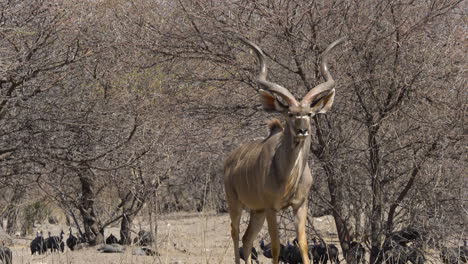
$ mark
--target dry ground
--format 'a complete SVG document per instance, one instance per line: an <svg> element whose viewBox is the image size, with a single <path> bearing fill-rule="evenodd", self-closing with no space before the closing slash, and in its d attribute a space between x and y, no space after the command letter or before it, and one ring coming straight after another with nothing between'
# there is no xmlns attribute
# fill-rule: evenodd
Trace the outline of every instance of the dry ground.
<svg viewBox="0 0 468 264"><path fill-rule="evenodd" d="M56 254L37 255L31 256L29 244L33 237L18 239L14 240L15 245L11 248L13 252L14 263L49 264L88 264L92 263L105 264L130 263L160 263L164 264L187 263L233 263L233 252L230 234L230 220L227 214L218 215L207 213L178 213L159 217L158 222L158 235L157 249L160 255L155 257L145 256L136 256L132 254L134 247L128 247L125 253L119 254L100 253L94 248L89 248L78 251L71 251L67 248L65 253ZM333 224L328 217L314 220L314 225L326 231L327 234L333 233ZM46 236L49 229L54 236L59 234L61 226L40 226ZM258 248L258 243L262 236L268 239L266 224L256 240L254 245ZM112 232L115 236L119 233L117 228L106 229L106 237ZM247 213L244 213L244 220L241 226L242 232L246 227ZM271 263L267 259L261 256L261 263ZM63 227L66 233L69 228Z"/></svg>
<svg viewBox="0 0 468 264"><path fill-rule="evenodd" d="M157 250L161 256L137 256L132 254L134 247L128 247L125 253L119 254L99 253L94 247L72 252L67 248L65 253L56 254L37 255L31 256L29 246L32 237L14 240L16 246L12 246L14 263L49 264L88 264L95 263L99 264L152 263L170 264L195 263L233 263L233 251L230 233L230 220L227 214L218 215L206 213L178 213L159 217L158 224ZM327 243L333 243L338 244L336 238L336 231L331 217L322 217L313 219L314 231L324 237ZM53 236L59 234L61 226L41 226L45 234L50 230ZM268 240L268 236L265 223L264 227L257 238L254 245L259 250L258 242L263 237ZM117 228L106 229L106 237L112 232L115 236L119 233ZM291 241L294 237L294 233L290 231L289 235L282 238L282 243L286 243L286 237ZM241 225L241 233L246 227L247 213L244 213L244 218ZM260 255L260 263L271 263L271 261Z"/></svg>

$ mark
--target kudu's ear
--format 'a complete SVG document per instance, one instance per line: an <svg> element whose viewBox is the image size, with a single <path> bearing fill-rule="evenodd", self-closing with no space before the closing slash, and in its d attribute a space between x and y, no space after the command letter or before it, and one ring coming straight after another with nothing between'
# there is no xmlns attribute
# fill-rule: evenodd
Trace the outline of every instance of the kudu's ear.
<svg viewBox="0 0 468 264"><path fill-rule="evenodd" d="M333 90L326 91L323 95L318 95L316 100L312 101L311 107L315 113L326 113L332 106L334 101L335 93L335 89L331 89Z"/></svg>
<svg viewBox="0 0 468 264"><path fill-rule="evenodd" d="M287 110L288 106L283 103L273 94L267 91L261 89L259 92L260 95L263 108L266 112L283 112Z"/></svg>

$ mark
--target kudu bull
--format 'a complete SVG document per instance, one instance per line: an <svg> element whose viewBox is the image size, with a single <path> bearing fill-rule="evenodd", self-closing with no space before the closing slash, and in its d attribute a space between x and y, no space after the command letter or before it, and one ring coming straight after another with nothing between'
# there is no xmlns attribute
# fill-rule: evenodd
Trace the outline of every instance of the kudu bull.
<svg viewBox="0 0 468 264"><path fill-rule="evenodd" d="M260 71L257 81L260 86L265 89L259 91L264 111L283 113L286 121L284 126L277 120L269 123L270 133L267 138L253 141L242 145L231 153L225 162L224 173L224 182L227 202L231 219L231 235L234 243L235 263L240 264L239 245L239 227L242 210L246 208L250 209L250 221L242 239L244 254L247 263L251 263L251 249L253 245L253 241L262 227L266 217L272 245L273 263L277 264L279 260L280 246L276 215L278 211L291 206L295 215L295 225L299 247L304 264L309 264L308 251L305 226L307 214L307 196L312 183L311 172L307 162L311 141L311 119L315 114L327 112L332 106L335 93L334 87L335 83L327 67L327 59L330 52L335 46L343 42L344 38L337 40L328 46L321 56L320 71L326 81L311 89L300 102L285 88L278 84L267 81L267 69L264 53L256 44L241 38L241 40L253 49L260 63Z"/></svg>

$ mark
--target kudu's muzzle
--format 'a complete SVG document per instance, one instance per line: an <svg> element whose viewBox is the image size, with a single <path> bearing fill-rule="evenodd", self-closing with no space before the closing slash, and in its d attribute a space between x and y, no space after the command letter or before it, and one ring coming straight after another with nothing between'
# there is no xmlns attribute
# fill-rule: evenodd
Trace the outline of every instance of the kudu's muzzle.
<svg viewBox="0 0 468 264"><path fill-rule="evenodd" d="M310 130L310 120L308 116L306 115L302 115L304 116L296 116L294 121L295 137L299 139L302 139L308 136L310 133L309 128Z"/></svg>

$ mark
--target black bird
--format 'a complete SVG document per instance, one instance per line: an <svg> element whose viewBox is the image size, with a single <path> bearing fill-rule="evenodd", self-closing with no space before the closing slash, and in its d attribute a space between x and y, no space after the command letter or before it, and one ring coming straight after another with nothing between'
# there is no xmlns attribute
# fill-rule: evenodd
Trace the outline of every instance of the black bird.
<svg viewBox="0 0 468 264"><path fill-rule="evenodd" d="M339 253L339 251L335 244L328 244L327 247L328 254L330 262L332 263L339 264L340 262L338 257Z"/></svg>
<svg viewBox="0 0 468 264"><path fill-rule="evenodd" d="M62 245L63 237L64 234L63 229L60 234L60 236L51 236L51 232L47 232L49 233L49 237L45 240L46 248L51 250L51 252L56 252L61 251L63 252L62 247L64 250L64 245Z"/></svg>
<svg viewBox="0 0 468 264"><path fill-rule="evenodd" d="M388 239L390 239L394 241L403 246L407 246L408 243L411 242L418 244L420 244L424 241L426 234L426 232L421 229L416 228L412 227L407 227L401 230L397 231L396 231L388 235Z"/></svg>
<svg viewBox="0 0 468 264"><path fill-rule="evenodd" d="M34 255L35 253L40 254L42 254L46 252L47 248L45 240L43 237L42 232L37 232L36 236L37 237L33 239L30 244L31 254Z"/></svg>
<svg viewBox="0 0 468 264"><path fill-rule="evenodd" d="M107 243L105 244L118 244L119 242L117 238L111 233L107 238L105 242Z"/></svg>
<svg viewBox="0 0 468 264"><path fill-rule="evenodd" d="M350 241L352 242L347 242L343 243L343 246L346 262L350 264L359 264L364 263L365 257L365 248L359 243L355 241Z"/></svg>
<svg viewBox="0 0 468 264"><path fill-rule="evenodd" d="M328 259L333 264L333 263L337 264L340 262L338 257L339 255L339 251L336 245L334 244L327 244L323 239L319 238L320 241L317 240L317 238L312 238L313 244L309 246L309 256L313 261L315 263L328 263Z"/></svg>
<svg viewBox="0 0 468 264"><path fill-rule="evenodd" d="M302 258L300 250L297 239L294 239L292 244L289 243L289 240L284 250L284 255L283 257L285 261L284 262L291 264L297 264L302 263Z"/></svg>
<svg viewBox="0 0 468 264"><path fill-rule="evenodd" d="M271 248L271 243L265 245L263 238L260 242L260 248L262 249L263 255L267 258L273 258ZM280 244L280 248L279 261L286 262L285 253L285 251L286 247L282 244Z"/></svg>
<svg viewBox="0 0 468 264"><path fill-rule="evenodd" d="M252 247L251 254L251 259L257 263L259 263L258 257L258 253L255 248L256 247ZM244 257L243 247L240 247L239 250L239 254L241 259L245 261L245 255Z"/></svg>
<svg viewBox="0 0 468 264"><path fill-rule="evenodd" d="M0 261L4 264L12 264L12 259L13 259L12 255L12 251L7 247L3 246L0 246Z"/></svg>
<svg viewBox="0 0 468 264"><path fill-rule="evenodd" d="M62 240L60 243L60 249L62 253L64 252L65 248L65 244Z"/></svg>
<svg viewBox="0 0 468 264"><path fill-rule="evenodd" d="M327 247L324 241L322 239L319 243L318 241L315 237L311 240L313 241L313 245L311 255L314 263L327 263L329 258Z"/></svg>
<svg viewBox="0 0 468 264"><path fill-rule="evenodd" d="M72 230L70 227L69 232L69 236L66 241L66 245L73 251L75 247L78 243L78 238L73 235Z"/></svg>

